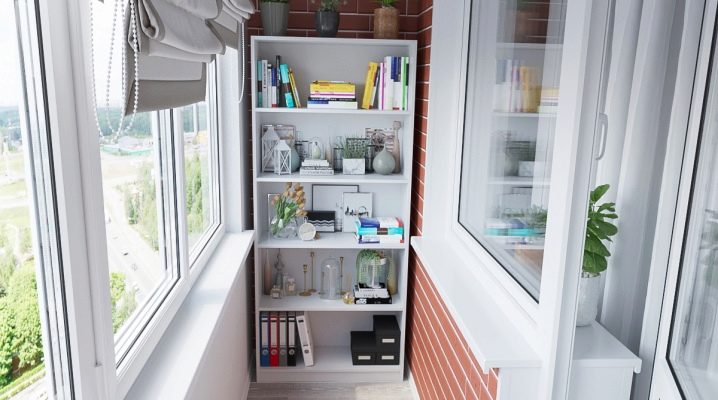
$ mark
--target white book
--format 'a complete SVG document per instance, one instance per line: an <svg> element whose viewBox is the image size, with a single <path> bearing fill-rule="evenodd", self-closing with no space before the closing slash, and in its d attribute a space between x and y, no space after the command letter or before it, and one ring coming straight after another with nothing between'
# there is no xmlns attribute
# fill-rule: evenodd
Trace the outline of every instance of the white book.
<svg viewBox="0 0 718 400"><path fill-rule="evenodd" d="M320 109L351 109L355 110L358 109L358 102L354 101L353 102L341 101L335 102L329 102L326 104L316 104L311 102L307 104L307 108Z"/></svg>
<svg viewBox="0 0 718 400"><path fill-rule="evenodd" d="M267 105L269 101L269 93L267 83L268 83L267 64L267 60L262 60L262 72L261 70L262 76L262 107L268 107Z"/></svg>
<svg viewBox="0 0 718 400"><path fill-rule="evenodd" d="M306 159L302 162L302 166L310 166L329 167L329 163L327 160L319 159L318 160L314 159Z"/></svg>
<svg viewBox="0 0 718 400"><path fill-rule="evenodd" d="M306 313L298 313L296 318L297 320L297 324L300 340L304 362L304 365L308 367L314 365L313 354L313 348L311 335L311 331L308 319Z"/></svg>
<svg viewBox="0 0 718 400"><path fill-rule="evenodd" d="M384 106L383 110L393 110L394 99L393 95L394 89L393 82L391 77L392 65L391 56L385 57L384 80L383 91L384 89Z"/></svg>

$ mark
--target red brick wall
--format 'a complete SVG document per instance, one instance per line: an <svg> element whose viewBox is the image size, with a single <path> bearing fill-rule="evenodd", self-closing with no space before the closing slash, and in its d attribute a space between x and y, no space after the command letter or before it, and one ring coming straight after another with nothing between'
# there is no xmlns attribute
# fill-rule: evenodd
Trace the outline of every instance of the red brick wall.
<svg viewBox="0 0 718 400"><path fill-rule="evenodd" d="M407 339L407 360L421 398L429 400L468 399L493 400L497 398L498 370L493 370L487 375L481 373L481 369L418 258L412 251L410 263ZM416 39L418 43L417 90L414 141L414 178L412 192L412 235L421 235L423 222L423 201L428 119L432 8L433 0L398 0L395 5L400 11L400 37L404 39ZM373 27L373 11L377 6L375 0L347 0L341 7L340 29L337 37L360 38L371 38ZM314 15L318 1L306 0L290 0L290 11L288 36L315 36ZM249 36L262 34L260 14L256 13L249 21L248 30Z"/></svg>

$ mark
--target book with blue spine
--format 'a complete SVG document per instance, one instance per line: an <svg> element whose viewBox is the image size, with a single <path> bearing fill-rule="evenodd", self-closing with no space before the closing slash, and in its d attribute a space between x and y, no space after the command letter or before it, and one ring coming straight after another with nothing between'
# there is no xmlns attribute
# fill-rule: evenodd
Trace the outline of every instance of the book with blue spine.
<svg viewBox="0 0 718 400"><path fill-rule="evenodd" d="M361 228L394 228L403 227L403 223L400 218L392 217L379 217L369 218L360 216L358 220Z"/></svg>
<svg viewBox="0 0 718 400"><path fill-rule="evenodd" d="M281 64L280 67L281 81L288 83L290 82L290 73L289 68L287 64ZM295 104L294 99L291 88L284 91L285 101L287 108L295 108Z"/></svg>

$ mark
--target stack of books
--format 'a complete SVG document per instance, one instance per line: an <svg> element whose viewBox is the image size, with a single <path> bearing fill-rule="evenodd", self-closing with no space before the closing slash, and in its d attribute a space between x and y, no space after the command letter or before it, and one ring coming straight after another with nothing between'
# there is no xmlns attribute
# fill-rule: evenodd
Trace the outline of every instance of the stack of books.
<svg viewBox="0 0 718 400"><path fill-rule="evenodd" d="M538 110L539 113L556 113L558 108L559 93L559 89L555 87L545 87L541 89L540 104Z"/></svg>
<svg viewBox="0 0 718 400"><path fill-rule="evenodd" d="M258 60L256 68L257 92L257 107L270 108L278 107L295 108L301 108L301 103L293 72L293 70L286 64L281 63L281 57L277 54L274 65L267 60Z"/></svg>
<svg viewBox="0 0 718 400"><path fill-rule="evenodd" d="M385 284L379 282L375 287L371 287L365 284L354 284L354 304L392 304L392 298Z"/></svg>
<svg viewBox="0 0 718 400"><path fill-rule="evenodd" d="M327 160L319 159L305 159L302 163L300 169L300 175L315 176L325 176L334 175L334 171Z"/></svg>
<svg viewBox="0 0 718 400"><path fill-rule="evenodd" d="M409 73L409 57L400 57L386 56L383 62L369 62L366 78L362 102L362 109L376 108L380 110L407 110L409 105L408 97Z"/></svg>
<svg viewBox="0 0 718 400"><path fill-rule="evenodd" d="M404 229L402 221L398 218L391 217L387 218L370 218L360 217L355 223L356 232L355 235L359 244L397 244L404 243Z"/></svg>
<svg viewBox="0 0 718 400"><path fill-rule="evenodd" d="M356 92L355 86L353 83L338 81L313 81L310 86L310 95L307 104L307 108L349 109L357 109Z"/></svg>

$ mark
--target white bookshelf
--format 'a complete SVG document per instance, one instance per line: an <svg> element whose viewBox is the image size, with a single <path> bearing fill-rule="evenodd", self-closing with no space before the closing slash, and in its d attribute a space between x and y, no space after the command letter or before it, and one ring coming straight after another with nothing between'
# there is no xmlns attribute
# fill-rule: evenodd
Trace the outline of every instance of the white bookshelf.
<svg viewBox="0 0 718 400"><path fill-rule="evenodd" d="M406 330L406 308L409 246L415 87L417 51L415 41L395 40L270 37L253 37L251 45L251 66L252 92L256 93L257 60L274 60L277 55L293 69L302 104L307 102L309 82L317 79L350 81L356 84L357 100L361 101L368 61L382 61L385 56L410 56L408 106L407 111L309 109L303 108L263 108L252 105L253 182L254 196L253 204L254 224L258 239L255 249L255 330L259 338L259 314L264 311L303 311L309 315L315 349L315 366L306 367L299 355L296 367L261 367L257 340L255 344L257 382L378 382L399 381L403 379ZM358 244L353 233L320 233L320 239L307 242L296 239L276 239L269 236L267 194L282 192L284 182L303 183L307 197L307 209L312 209L312 185L359 185L359 192L373 192L373 216L396 216L403 219L405 227L405 241L399 244ZM391 128L395 120L400 122L401 173L385 176L376 174L323 176L279 175L261 170L261 126L267 124L294 125L305 139L320 138L327 147L335 136L364 135L365 128ZM273 262L279 250L287 272L295 278L300 292L303 288L302 264L310 264L309 251L316 252L315 288L319 289L319 262L328 257L344 257L344 290L348 289L354 275L356 256L363 249L379 250L390 254L397 264L398 292L387 305L348 305L340 301L321 300L317 294L307 297L296 296L273 299L263 293L263 268L266 257ZM402 347L399 365L353 366L351 361L350 330L372 330L373 314L391 314L396 316L400 326Z"/></svg>

